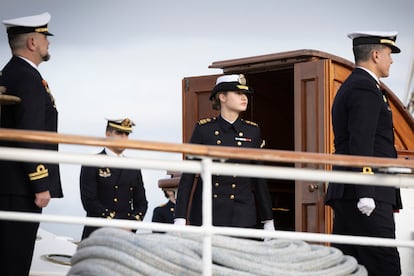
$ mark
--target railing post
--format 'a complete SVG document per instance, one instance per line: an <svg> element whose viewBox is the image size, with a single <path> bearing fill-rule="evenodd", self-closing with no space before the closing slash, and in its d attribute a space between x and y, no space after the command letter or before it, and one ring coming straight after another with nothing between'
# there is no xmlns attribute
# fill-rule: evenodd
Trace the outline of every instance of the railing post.
<svg viewBox="0 0 414 276"><path fill-rule="evenodd" d="M203 275L208 276L212 275L212 212L212 175L211 171L212 159L210 158L203 158L201 164L202 164L201 175L203 183L203 189L202 193L203 203L202 211L203 219L203 224L202 226L204 231L203 242Z"/></svg>

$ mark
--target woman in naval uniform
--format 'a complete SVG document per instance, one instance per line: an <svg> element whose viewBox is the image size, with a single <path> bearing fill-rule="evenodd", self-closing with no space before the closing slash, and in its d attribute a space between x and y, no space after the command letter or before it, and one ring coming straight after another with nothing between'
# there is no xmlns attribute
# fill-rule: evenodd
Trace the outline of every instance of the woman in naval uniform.
<svg viewBox="0 0 414 276"><path fill-rule="evenodd" d="M241 119L240 113L247 109L248 101L248 94L254 93L246 84L246 78L242 75L225 75L218 78L215 86L211 93L210 98L213 108L220 111L220 116L198 121L194 129L190 142L196 144L226 146L249 148L261 148L264 144L259 126L255 123ZM213 225L218 226L256 228L258 223L263 223L265 230L274 230L274 224L270 196L265 179L220 175L212 175ZM202 225L202 180L193 181L197 175L189 173L183 173L179 183L175 213L175 224L180 225L188 224L197 225ZM193 185L196 185L191 207L187 211ZM246 160L228 160L227 162L250 164L254 162Z"/></svg>

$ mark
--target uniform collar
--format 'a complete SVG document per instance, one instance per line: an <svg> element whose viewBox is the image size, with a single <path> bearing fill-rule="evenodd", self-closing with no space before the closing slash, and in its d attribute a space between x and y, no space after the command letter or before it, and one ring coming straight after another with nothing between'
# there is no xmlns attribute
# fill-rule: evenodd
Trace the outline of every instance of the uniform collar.
<svg viewBox="0 0 414 276"><path fill-rule="evenodd" d="M366 68L361 66L357 66L357 68L361 69L367 72L370 76L374 78L378 85L380 84L380 80L379 79L373 72Z"/></svg>
<svg viewBox="0 0 414 276"><path fill-rule="evenodd" d="M217 120L220 127L225 130L233 129L237 130L236 131L240 129L241 123L242 123L240 118L238 118L235 122L231 123L230 123L227 121L220 115Z"/></svg>
<svg viewBox="0 0 414 276"><path fill-rule="evenodd" d="M123 153L119 155L115 154L113 151L106 147L105 150L104 150L107 155L111 156L120 157L124 157L124 154Z"/></svg>
<svg viewBox="0 0 414 276"><path fill-rule="evenodd" d="M19 58L24 60L25 61L38 71L38 68L33 62L26 58L21 56L16 56Z"/></svg>

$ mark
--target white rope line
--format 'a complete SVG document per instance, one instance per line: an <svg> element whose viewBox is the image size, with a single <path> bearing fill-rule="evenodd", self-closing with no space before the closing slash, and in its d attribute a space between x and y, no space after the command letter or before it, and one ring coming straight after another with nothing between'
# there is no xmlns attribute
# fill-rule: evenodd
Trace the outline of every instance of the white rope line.
<svg viewBox="0 0 414 276"><path fill-rule="evenodd" d="M123 275L196 275L204 274L202 257L202 237L197 235L169 234L133 234L124 230L108 228L101 228L79 244L77 251L72 258L72 266L67 276L86 275L98 275L102 276ZM237 276L256 275L317 276L323 275L332 276L344 275L363 276L367 275L366 269L358 264L353 257L343 255L341 251L335 248L319 245L311 245L303 241L296 241L275 239L268 242L257 241L224 236L212 236L212 259L213 263L210 275L233 275Z"/></svg>

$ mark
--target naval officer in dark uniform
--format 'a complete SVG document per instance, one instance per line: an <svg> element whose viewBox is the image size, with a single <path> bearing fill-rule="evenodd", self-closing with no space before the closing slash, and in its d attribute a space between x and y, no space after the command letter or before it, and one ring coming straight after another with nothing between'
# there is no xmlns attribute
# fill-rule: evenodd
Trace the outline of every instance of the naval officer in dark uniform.
<svg viewBox="0 0 414 276"><path fill-rule="evenodd" d="M214 109L221 111L219 116L198 121L193 132L190 143L197 144L251 148L261 148L264 144L259 127L256 123L241 119L240 114L246 110L248 103L248 94L253 93L252 89L246 85L246 80L244 75L225 75L218 78L215 86L211 93L210 98ZM213 207L213 225L220 226L254 228L261 222L266 230L274 230L274 224L270 196L265 179L220 175L214 175L212 179ZM182 225L186 224L197 225L202 225L202 181L200 177L194 184L195 174L183 173L179 183L175 215L175 224ZM193 185L196 185L191 208L187 219L187 210ZM253 163L246 160L229 160L226 162Z"/></svg>
<svg viewBox="0 0 414 276"><path fill-rule="evenodd" d="M58 120L58 114L55 102L47 83L43 78L38 70L39 64L44 61L48 61L50 57L48 49L49 43L48 37L52 35L48 30L48 24L51 17L48 12L38 15L2 21L7 28L8 40L13 56L0 73L0 84L7 87L6 95L14 96L20 98L21 102L14 105L5 105L1 107L1 128L32 130L57 132ZM47 206L51 198L63 198L59 169L59 165L39 162L0 161L0 173L1 177L0 194L0 210L38 213L42 213L42 208ZM0 220L0 275L28 275L30 268L39 222L21 222ZM58 151L58 144L32 143L13 141L0 142L0 146Z"/></svg>
<svg viewBox="0 0 414 276"><path fill-rule="evenodd" d="M165 196L168 200L169 201L155 208L154 207L153 213L152 222L167 223L173 224L174 222L174 216L176 200L175 195L175 190L171 189L164 189L163 191Z"/></svg>
<svg viewBox="0 0 414 276"><path fill-rule="evenodd" d="M395 44L397 33L371 32L350 33L349 37L353 40L353 45L356 67L351 74L341 86L334 100L332 108L332 120L334 135L335 153L340 154L396 158L397 154L394 145L394 136L392 114L386 92L381 89L380 78L387 77L392 60L391 54L401 52ZM400 190L393 187L330 183L327 190L326 203L334 209L333 234L339 234L391 238L395 238L395 224L393 211L402 208ZM370 275L383 275L392 276L401 274L399 254L396 248L364 246L340 244L333 245L342 250L344 254L354 256L358 262L366 267ZM371 167L363 168L347 168L347 170L360 171L364 173L377 173ZM345 168L333 168L345 170Z"/></svg>
<svg viewBox="0 0 414 276"><path fill-rule="evenodd" d="M142 221L146 213L148 205L145 192L141 171L140 169L125 169L102 167L92 167L82 166L80 176L80 186L81 200L86 213L87 217L94 217L112 219L126 219ZM106 128L106 137L112 139L128 139L129 134L132 132L132 128L135 124L130 119L126 118L121 120L108 120ZM107 147L99 153L113 156L123 157L124 148ZM82 239L87 238L98 227L85 226L82 235Z"/></svg>

